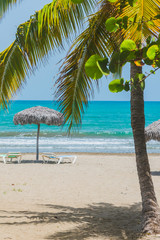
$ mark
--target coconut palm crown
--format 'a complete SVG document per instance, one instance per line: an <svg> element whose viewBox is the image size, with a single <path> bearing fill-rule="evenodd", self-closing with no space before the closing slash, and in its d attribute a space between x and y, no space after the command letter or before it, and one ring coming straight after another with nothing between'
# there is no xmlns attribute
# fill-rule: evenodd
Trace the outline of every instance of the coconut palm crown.
<svg viewBox="0 0 160 240"><path fill-rule="evenodd" d="M83 3L79 5L74 4L71 0L53 0L50 4L46 4L43 8L35 13L26 23L20 24L17 30L15 41L6 49L0 53L0 102L2 107L6 107L9 100L13 97L16 92L23 84L25 82L26 76L33 72L35 68L37 68L39 64L47 59L48 54L52 51L60 51L63 47L64 40L71 37L73 32L78 32L81 26L84 21L85 17L93 8L95 0L88 0ZM8 8L14 4L20 1L12 0L0 0L0 8L1 12L0 16L3 17Z"/></svg>
<svg viewBox="0 0 160 240"><path fill-rule="evenodd" d="M147 38L150 36L158 38L160 27L160 19L154 19L154 16L158 15L160 11L160 1L146 1L138 0L134 2L134 8L128 4L126 4L121 12L119 12L121 0L113 3L113 4L108 1L101 1L100 8L96 13L89 18L88 28L82 32L73 44L61 67L60 73L56 83L57 88L56 93L57 98L60 102L60 107L64 114L69 125L69 129L78 124L81 123L82 115L84 108L93 93L93 89L92 87L93 81L86 75L85 66L87 59L94 54L98 54L104 57L106 56L111 58L111 53L117 50L124 39L132 39L138 44L140 41L145 47ZM123 29L114 33L109 32L106 30L105 23L107 19L114 16L115 17L122 17L127 16L128 20L132 21L132 24L127 29ZM98 80L97 85L98 87Z"/></svg>

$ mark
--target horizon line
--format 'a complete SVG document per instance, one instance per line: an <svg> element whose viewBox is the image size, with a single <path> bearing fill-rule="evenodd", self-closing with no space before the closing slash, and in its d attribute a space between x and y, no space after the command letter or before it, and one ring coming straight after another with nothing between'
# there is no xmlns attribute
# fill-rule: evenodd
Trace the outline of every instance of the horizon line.
<svg viewBox="0 0 160 240"><path fill-rule="evenodd" d="M130 102L130 100L90 100L87 102ZM46 102L44 101L49 102L57 102L57 100L36 100L32 99L34 100L10 100L10 102L22 102L27 101L25 102L30 101L36 101L39 102L37 101L41 102L39 101L43 102L42 101ZM144 102L160 102L160 100L144 100Z"/></svg>

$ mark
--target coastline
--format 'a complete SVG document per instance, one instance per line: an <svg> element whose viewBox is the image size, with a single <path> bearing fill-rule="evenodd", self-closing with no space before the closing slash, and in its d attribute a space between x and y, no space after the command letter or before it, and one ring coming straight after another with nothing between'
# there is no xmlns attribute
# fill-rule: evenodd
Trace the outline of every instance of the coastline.
<svg viewBox="0 0 160 240"><path fill-rule="evenodd" d="M24 160L21 164L12 163L6 164L0 163L0 184L1 204L0 209L1 239L32 240L52 239L57 240L81 240L85 239L90 240L103 240L140 239L138 234L141 217L141 199L136 169L135 154L119 154L69 153L78 156L77 162L74 164L64 163L66 164L50 164L34 163L35 155L26 153L22 155ZM150 165L158 201L160 200L160 194L159 190L160 186L160 167L159 154L149 154Z"/></svg>
<svg viewBox="0 0 160 240"><path fill-rule="evenodd" d="M60 152L95 152L99 153L103 152L108 153L124 153L122 152L130 153L134 153L134 145L130 120L130 109L129 102L119 102L115 101L101 102L94 101L89 103L89 105L83 117L82 126L69 137L66 135L67 125L63 128L55 126L48 126L44 124L41 125L39 146L42 152L53 152L51 151ZM57 105L56 102L50 101L13 101L10 105L9 112L1 111L0 120L0 152L34 152L36 144L37 125L29 124L23 126L19 125L14 125L13 118L16 113L28 108L38 105L50 108L57 109ZM160 118L157 109L160 109L160 102L146 102L145 106L146 126ZM147 145L148 153L160 153L159 143L151 140Z"/></svg>
<svg viewBox="0 0 160 240"><path fill-rule="evenodd" d="M55 154L60 155L75 155L79 156L84 155L89 156L87 155L92 156L96 155L95 156L101 155L104 156L129 156L134 157L135 155L135 153L110 153L100 152L102 153L96 152L54 152ZM33 159L31 160L34 160L34 158L36 155L36 153L34 152L27 152L23 153L22 151L22 156L30 156L28 157ZM159 156L160 158L160 154L158 153L148 153L148 156L152 157L153 156ZM2 152L4 153L0 153L1 155L6 154L6 152ZM44 153L39 152L40 156ZM1 158L0 161L1 163ZM45 153L47 153L46 151ZM42 159L41 157L40 159Z"/></svg>

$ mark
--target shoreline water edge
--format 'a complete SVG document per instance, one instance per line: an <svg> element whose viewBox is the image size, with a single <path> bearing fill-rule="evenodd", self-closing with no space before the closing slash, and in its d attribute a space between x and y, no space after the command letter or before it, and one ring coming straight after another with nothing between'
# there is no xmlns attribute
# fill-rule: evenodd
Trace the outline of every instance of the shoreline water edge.
<svg viewBox="0 0 160 240"><path fill-rule="evenodd" d="M67 126L62 129L61 127L49 126L42 124L40 136L40 152L84 152L93 153L91 152L100 153L134 153L134 146L130 121L130 102L99 102L94 101L89 103L89 105L83 117L81 129L75 133L73 133L69 138L66 133ZM52 101L11 101L8 111L1 111L0 116L0 152L18 151L23 152L35 152L37 126L35 125L15 126L13 122L13 118L16 113L27 108L35 106L42 106L57 109L57 103ZM160 118L160 102L145 102L145 106L146 126ZM147 145L148 153L160 153L160 143L151 140Z"/></svg>

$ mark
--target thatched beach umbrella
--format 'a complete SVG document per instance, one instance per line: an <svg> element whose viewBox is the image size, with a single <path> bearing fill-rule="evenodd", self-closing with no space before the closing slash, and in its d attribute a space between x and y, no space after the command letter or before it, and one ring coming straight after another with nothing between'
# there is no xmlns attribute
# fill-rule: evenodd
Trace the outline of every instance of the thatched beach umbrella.
<svg viewBox="0 0 160 240"><path fill-rule="evenodd" d="M152 140L160 141L160 120L159 120L157 121L156 121L151 124L145 128L145 134L146 142Z"/></svg>
<svg viewBox="0 0 160 240"><path fill-rule="evenodd" d="M38 148L39 142L39 138L40 124L55 125L59 126L63 124L64 119L62 113L46 107L37 106L35 107L29 108L22 111L16 114L15 115L13 121L15 125L22 124L20 125L31 124L37 124L38 126L37 135L37 139L36 156L36 160L40 159L39 158L39 146Z"/></svg>

